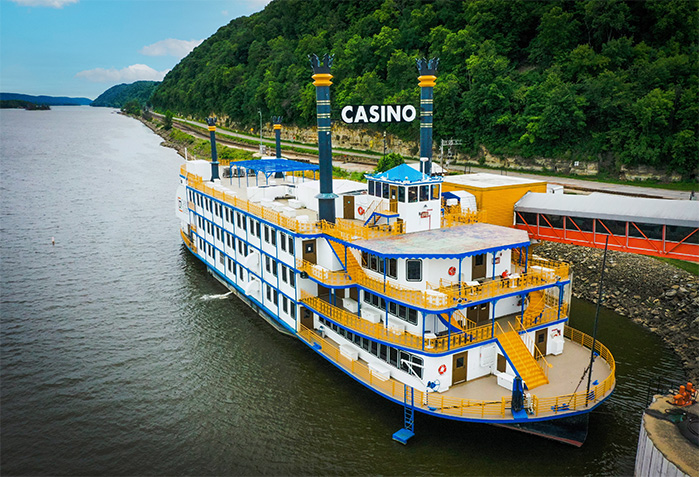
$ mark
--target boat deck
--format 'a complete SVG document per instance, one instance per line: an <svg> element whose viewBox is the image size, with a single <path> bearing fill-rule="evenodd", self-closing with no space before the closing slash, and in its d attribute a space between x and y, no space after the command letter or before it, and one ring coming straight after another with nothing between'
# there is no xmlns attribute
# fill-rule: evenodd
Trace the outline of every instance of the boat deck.
<svg viewBox="0 0 699 477"><path fill-rule="evenodd" d="M589 363L591 337L566 326L564 351L562 355L546 357L552 366L549 372L550 383L531 390L532 404L526 416L517 420L544 419L554 417L562 417L591 408L611 395L615 385L615 365L613 357L601 343L597 342L596 349L600 357L596 358L593 373L593 384L588 395L586 391L587 379L581 380L584 371ZM428 396L422 389L414 389L415 409L425 412L463 420L502 423L515 421L511 411L511 391L497 385L497 377L490 375L457 385L444 392L430 392ZM363 359L352 360L341 354L337 343L304 327L298 332L300 338L353 377L377 392L402 404L405 384L393 378L386 379L373 373Z"/></svg>

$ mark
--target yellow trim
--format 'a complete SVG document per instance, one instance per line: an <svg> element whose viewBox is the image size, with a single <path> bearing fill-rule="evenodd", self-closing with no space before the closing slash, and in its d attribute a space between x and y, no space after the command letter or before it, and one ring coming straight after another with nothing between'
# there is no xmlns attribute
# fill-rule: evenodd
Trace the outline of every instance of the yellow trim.
<svg viewBox="0 0 699 477"><path fill-rule="evenodd" d="M330 86L333 84L330 80L334 77L331 74L327 73L320 73L312 76L314 80L314 86L318 87L321 86Z"/></svg>
<svg viewBox="0 0 699 477"><path fill-rule="evenodd" d="M282 128L281 124L274 124L273 129L276 130L281 130Z"/></svg>
<svg viewBox="0 0 699 477"><path fill-rule="evenodd" d="M216 131L216 126L208 126L208 130L211 131Z"/></svg>
<svg viewBox="0 0 699 477"><path fill-rule="evenodd" d="M437 77L433 75L423 75L418 78L420 87L433 87L436 85L436 81Z"/></svg>

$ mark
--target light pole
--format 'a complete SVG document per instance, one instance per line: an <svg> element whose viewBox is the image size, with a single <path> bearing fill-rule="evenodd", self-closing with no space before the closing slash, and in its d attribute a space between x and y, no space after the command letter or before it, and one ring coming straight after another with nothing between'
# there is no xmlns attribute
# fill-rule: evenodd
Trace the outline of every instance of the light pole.
<svg viewBox="0 0 699 477"><path fill-rule="evenodd" d="M386 152L386 131L384 131L383 134L383 155L385 158Z"/></svg>
<svg viewBox="0 0 699 477"><path fill-rule="evenodd" d="M261 109L258 109L258 113L260 117L260 128L259 132L260 140L260 147L259 145L260 150L260 154L263 154L262 135L262 116Z"/></svg>

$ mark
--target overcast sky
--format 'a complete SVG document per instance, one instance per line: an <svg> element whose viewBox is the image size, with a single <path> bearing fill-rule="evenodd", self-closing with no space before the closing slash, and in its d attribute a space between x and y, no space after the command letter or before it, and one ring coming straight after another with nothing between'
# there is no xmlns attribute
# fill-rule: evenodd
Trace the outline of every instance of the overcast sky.
<svg viewBox="0 0 699 477"><path fill-rule="evenodd" d="M235 18L262 10L270 0L0 0L0 91L38 95L85 97L93 99L113 85L141 80L160 80L183 57L205 39Z"/></svg>

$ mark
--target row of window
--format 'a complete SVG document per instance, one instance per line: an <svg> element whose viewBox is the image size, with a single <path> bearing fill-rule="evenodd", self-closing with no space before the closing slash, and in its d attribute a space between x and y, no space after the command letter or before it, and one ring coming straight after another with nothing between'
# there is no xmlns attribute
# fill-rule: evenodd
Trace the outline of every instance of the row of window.
<svg viewBox="0 0 699 477"><path fill-rule="evenodd" d="M418 310L393 302L388 302L388 313L413 325L417 325L418 321ZM386 302L385 298L370 292L364 291L364 301L383 311L386 311Z"/></svg>
<svg viewBox="0 0 699 477"><path fill-rule="evenodd" d="M373 196L380 197L404 203L406 202L406 197L408 203L422 202L430 200L440 199L440 184L415 186L408 186L408 187L368 180L368 194Z"/></svg>
<svg viewBox="0 0 699 477"><path fill-rule="evenodd" d="M556 229L564 229L572 231L591 232L602 235L610 234L621 236L626 236L628 223L628 235L631 237L663 240L663 227L665 227L665 240L675 242L683 241L696 229L688 227L630 222L607 219L598 219L562 216L550 214L542 214L523 212L517 212L516 217L516 224L526 224L533 226L550 227ZM699 244L699 234L695 233L685 242Z"/></svg>
<svg viewBox="0 0 699 477"><path fill-rule="evenodd" d="M383 258L367 252L362 252L362 266L377 273L384 274L389 277L394 279L398 279L398 270L397 259L393 258ZM418 259L408 259L406 262L406 280L418 282L422 280L422 260Z"/></svg>
<svg viewBox="0 0 699 477"><path fill-rule="evenodd" d="M393 347L371 340L338 326L338 325L320 316L320 322L326 326L363 349L387 363L406 372L416 375L422 379L424 362L421 357Z"/></svg>

